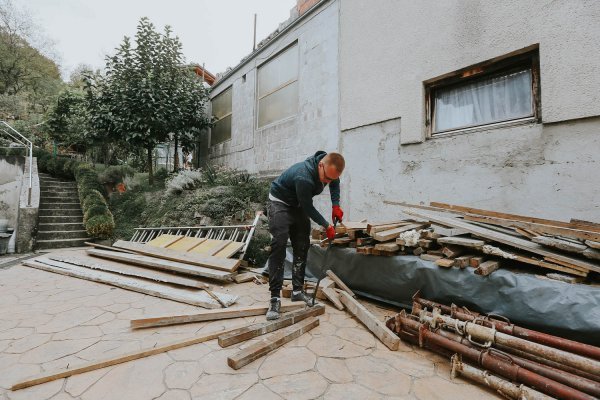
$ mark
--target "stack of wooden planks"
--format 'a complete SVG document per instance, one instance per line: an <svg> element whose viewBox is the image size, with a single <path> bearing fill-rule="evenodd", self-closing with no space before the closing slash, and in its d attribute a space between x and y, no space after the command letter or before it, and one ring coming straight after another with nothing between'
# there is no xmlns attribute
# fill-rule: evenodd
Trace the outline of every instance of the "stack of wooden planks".
<svg viewBox="0 0 600 400"><path fill-rule="evenodd" d="M346 223L338 226L334 245L353 247L361 254L389 256L398 255L415 255L445 268L456 267L460 268L473 267L475 273L485 277L503 265L514 267L527 266L539 267L549 272L548 277L569 282L582 282L591 271L600 273L600 224L577 220L565 222L433 202L428 206L385 201L386 203L405 206L403 213L415 218L379 223ZM323 230L315 230L312 237L323 246L327 245Z"/></svg>

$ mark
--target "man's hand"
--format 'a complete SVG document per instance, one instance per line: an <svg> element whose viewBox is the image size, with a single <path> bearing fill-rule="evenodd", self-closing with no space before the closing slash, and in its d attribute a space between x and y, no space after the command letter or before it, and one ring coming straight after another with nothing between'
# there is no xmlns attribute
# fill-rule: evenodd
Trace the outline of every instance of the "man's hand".
<svg viewBox="0 0 600 400"><path fill-rule="evenodd" d="M331 225L329 225L326 230L327 239L329 240L333 240L335 237L335 228Z"/></svg>
<svg viewBox="0 0 600 400"><path fill-rule="evenodd" d="M334 205L332 208L332 220L335 224L336 220L336 219L340 222L342 222L343 216L343 211L339 205Z"/></svg>

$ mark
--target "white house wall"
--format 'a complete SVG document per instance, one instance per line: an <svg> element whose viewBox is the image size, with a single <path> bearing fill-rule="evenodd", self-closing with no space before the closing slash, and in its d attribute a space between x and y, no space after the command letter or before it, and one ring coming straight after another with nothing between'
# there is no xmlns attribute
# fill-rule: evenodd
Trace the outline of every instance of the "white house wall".
<svg viewBox="0 0 600 400"><path fill-rule="evenodd" d="M419 202L439 201L559 219L574 218L600 220L600 41L600 1L433 1L379 0L375 2L343 0L340 6L340 147L348 161L343 196L350 218L386 219L399 213L400 207L383 205L384 200ZM423 81L539 43L542 123L463 134L445 138L425 139Z"/></svg>

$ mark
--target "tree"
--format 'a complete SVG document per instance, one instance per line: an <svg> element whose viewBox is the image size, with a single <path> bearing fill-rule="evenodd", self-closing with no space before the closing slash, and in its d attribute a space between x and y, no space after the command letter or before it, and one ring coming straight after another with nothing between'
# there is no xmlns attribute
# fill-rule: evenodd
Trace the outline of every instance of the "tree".
<svg viewBox="0 0 600 400"><path fill-rule="evenodd" d="M105 76L92 79L87 84L87 95L92 124L98 132L102 132L111 139L122 138L133 148L142 148L146 150L149 182L153 184L153 151L157 144L166 141L171 132L178 136L184 133L195 132L207 126L209 121L204 112L204 108L207 101L207 94L201 83L194 79L184 64L181 44L178 38L172 36L171 29L167 26L162 34L157 32L153 24L146 18L142 18L139 23L135 37L135 48L126 36L114 56L107 58L106 71Z"/></svg>
<svg viewBox="0 0 600 400"><path fill-rule="evenodd" d="M88 144L88 137L86 128L88 118L84 103L85 99L82 91L71 87L68 87L60 93L54 106L47 116L46 126L51 138L68 146L84 146Z"/></svg>

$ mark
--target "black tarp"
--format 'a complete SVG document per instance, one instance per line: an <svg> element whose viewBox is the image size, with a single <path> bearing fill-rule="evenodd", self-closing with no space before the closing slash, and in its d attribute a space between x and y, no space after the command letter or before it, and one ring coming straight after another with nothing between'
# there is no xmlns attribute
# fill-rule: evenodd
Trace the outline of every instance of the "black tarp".
<svg viewBox="0 0 600 400"><path fill-rule="evenodd" d="M472 268L441 268L431 262L425 261L415 256L393 256L389 257L364 255L351 248L333 247L326 261L326 250L316 246L310 246L307 267L307 280L323 275L327 269L331 269L354 291L363 296L408 309L412 306L412 295L420 289L422 297L449 305L453 303L479 312L503 315L517 325L600 346L600 287L583 284L573 284L552 280L541 279L531 274L500 269L486 277L475 275ZM291 253L286 260L286 279L291 279Z"/></svg>

